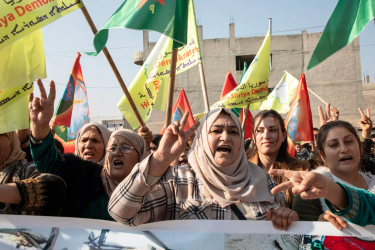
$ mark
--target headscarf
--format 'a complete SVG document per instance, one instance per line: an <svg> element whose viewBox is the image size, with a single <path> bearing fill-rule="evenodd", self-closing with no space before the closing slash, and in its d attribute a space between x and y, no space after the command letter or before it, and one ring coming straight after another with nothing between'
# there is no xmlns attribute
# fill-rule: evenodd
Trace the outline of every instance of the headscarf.
<svg viewBox="0 0 375 250"><path fill-rule="evenodd" d="M75 145L75 155L80 157L79 149L78 145L80 140L80 138L88 128L91 128L91 126L95 126L100 130L104 145L104 149L106 147L110 138L111 134L111 132L104 126L100 124L94 122L90 122L83 126L79 131L76 138ZM104 164L105 156L105 151L104 154L100 161L98 162L102 165Z"/></svg>
<svg viewBox="0 0 375 250"><path fill-rule="evenodd" d="M1 134L0 135L0 136L4 136L8 138L10 140L11 146L11 150L10 154L6 160L0 165L0 171L1 171L8 165L16 161L18 161L23 159L26 157L26 153L22 151L22 150L20 146L20 142L17 135L15 131L10 132Z"/></svg>
<svg viewBox="0 0 375 250"><path fill-rule="evenodd" d="M204 116L199 127L188 158L189 163L204 185L221 207L226 207L239 201L248 202L259 202L263 201L274 202L274 197L269 190L267 178L267 173L258 166L252 163L248 162L244 148L244 140L240 122L238 118L231 111L224 109L215 109ZM222 111L229 114L237 127L239 131L241 139L240 150L235 162L229 166L223 167L216 163L208 142L208 135L211 127Z"/></svg>
<svg viewBox="0 0 375 250"><path fill-rule="evenodd" d="M144 158L146 158L148 154L146 141L139 135L135 132L131 130L127 129L122 129L116 131L112 133L110 139L115 136L121 136L127 139L138 153L139 157L137 162L141 162ZM110 197L117 186L121 181L118 181L114 179L109 175L110 171L110 163L108 157L108 155L106 154L104 167L103 168L101 173L101 177L104 187L105 190L109 197ZM109 146L108 144L107 147Z"/></svg>

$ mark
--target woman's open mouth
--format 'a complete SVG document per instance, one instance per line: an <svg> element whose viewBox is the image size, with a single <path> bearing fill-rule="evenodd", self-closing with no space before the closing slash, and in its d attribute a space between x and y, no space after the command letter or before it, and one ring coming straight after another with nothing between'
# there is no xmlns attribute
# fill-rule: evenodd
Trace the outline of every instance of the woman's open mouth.
<svg viewBox="0 0 375 250"><path fill-rule="evenodd" d="M122 168L124 164L123 161L119 160L114 160L113 164L114 166L114 168Z"/></svg>
<svg viewBox="0 0 375 250"><path fill-rule="evenodd" d="M224 153L230 153L231 151L231 147L227 145L222 145L223 146L220 146L217 148L217 152Z"/></svg>
<svg viewBox="0 0 375 250"><path fill-rule="evenodd" d="M343 157L339 160L342 162L348 162L352 160L354 158L350 156L346 156L344 157Z"/></svg>
<svg viewBox="0 0 375 250"><path fill-rule="evenodd" d="M84 154L84 158L87 159L92 159L93 158L95 154L92 152L85 152Z"/></svg>

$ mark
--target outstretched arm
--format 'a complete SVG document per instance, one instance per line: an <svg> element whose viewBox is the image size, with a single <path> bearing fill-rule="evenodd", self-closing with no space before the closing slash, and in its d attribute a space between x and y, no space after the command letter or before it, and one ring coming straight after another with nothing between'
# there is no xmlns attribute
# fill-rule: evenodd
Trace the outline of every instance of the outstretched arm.
<svg viewBox="0 0 375 250"><path fill-rule="evenodd" d="M271 193L275 194L276 193L292 188L292 192L297 195L300 195L302 199L316 199L322 197L329 201L338 208L342 209L346 208L349 204L349 198L347 193L345 189L340 185L334 182L328 178L321 174L316 173L312 172L301 171L283 170L277 170L275 169L268 172L272 175L279 176L283 176L289 179L289 181L283 183L272 189Z"/></svg>

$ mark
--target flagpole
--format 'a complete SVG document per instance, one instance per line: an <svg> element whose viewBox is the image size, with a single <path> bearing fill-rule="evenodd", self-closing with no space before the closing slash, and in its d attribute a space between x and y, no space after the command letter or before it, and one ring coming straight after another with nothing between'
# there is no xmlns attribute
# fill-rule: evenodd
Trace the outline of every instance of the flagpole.
<svg viewBox="0 0 375 250"><path fill-rule="evenodd" d="M200 77L201 81L202 89L204 100L206 112L207 114L210 110L208 97L206 84L205 77L204 73L203 64L201 61L199 64Z"/></svg>
<svg viewBox="0 0 375 250"><path fill-rule="evenodd" d="M146 125L141 116L129 92L117 68L109 52L105 46L102 51L106 57L115 75L129 103L138 121L142 127L146 126ZM98 31L93 21L86 8L87 7L82 7L81 10L92 31L95 36L98 32Z"/></svg>
<svg viewBox="0 0 375 250"><path fill-rule="evenodd" d="M248 114L249 110L249 105L247 105L247 106L244 110L245 114L244 112L242 124L243 137L245 138L245 127Z"/></svg>
<svg viewBox="0 0 375 250"><path fill-rule="evenodd" d="M314 95L321 101L326 105L327 105L327 102L326 102L314 92L309 88L306 88Z"/></svg>
<svg viewBox="0 0 375 250"><path fill-rule="evenodd" d="M172 123L172 115L173 99L175 84L176 66L177 62L178 48L176 48L172 50L172 55L170 72L169 85L167 101L166 115L165 122L165 127L167 130L168 126Z"/></svg>

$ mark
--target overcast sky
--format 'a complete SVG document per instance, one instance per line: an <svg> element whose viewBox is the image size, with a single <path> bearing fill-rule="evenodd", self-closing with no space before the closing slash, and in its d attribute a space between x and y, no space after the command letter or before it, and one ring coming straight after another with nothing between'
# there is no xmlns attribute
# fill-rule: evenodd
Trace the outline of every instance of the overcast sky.
<svg viewBox="0 0 375 250"><path fill-rule="evenodd" d="M235 20L235 37L260 36L268 31L268 18L273 18L273 35L300 34L303 28L309 33L322 31L338 1L316 0L312 1L292 0L285 1L271 0L195 0L195 7L198 24L203 25L204 39L221 38L229 37L229 24L232 16ZM93 50L93 35L80 10L77 10L43 28L44 44L45 48L48 79L53 79L57 84L57 99L61 98L69 76L77 51L81 52ZM84 78L87 89L91 117L104 116L120 116L121 112L117 108L117 104L122 95L122 91L112 71L102 52L98 57L89 57L83 54L81 58L81 64ZM142 31L138 31L126 29L111 29L107 46L125 82L128 87L140 68L133 63L133 55L136 50L143 50ZM372 20L360 36L361 66L363 74L369 74L371 82L374 82L375 72L375 29L374 24ZM86 0L85 4L98 29L102 27L113 13L121 4L124 0ZM150 32L150 41L157 41L161 34L154 32ZM35 92L39 97L39 90Z"/></svg>

